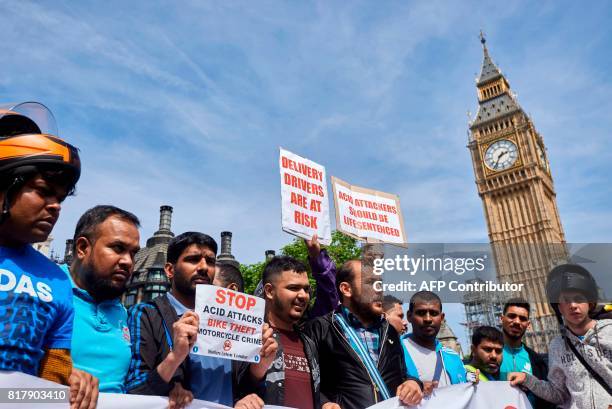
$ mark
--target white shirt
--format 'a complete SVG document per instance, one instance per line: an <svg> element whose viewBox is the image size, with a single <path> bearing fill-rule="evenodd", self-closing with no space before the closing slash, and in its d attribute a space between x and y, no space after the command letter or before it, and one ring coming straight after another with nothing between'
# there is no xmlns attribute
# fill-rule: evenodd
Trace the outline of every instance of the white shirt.
<svg viewBox="0 0 612 409"><path fill-rule="evenodd" d="M409 337L405 337L405 344L410 355L417 369L420 381L432 381L434 376L437 359L436 351L420 346ZM446 372L443 366L439 382L437 387L442 387L451 385L451 383Z"/></svg>

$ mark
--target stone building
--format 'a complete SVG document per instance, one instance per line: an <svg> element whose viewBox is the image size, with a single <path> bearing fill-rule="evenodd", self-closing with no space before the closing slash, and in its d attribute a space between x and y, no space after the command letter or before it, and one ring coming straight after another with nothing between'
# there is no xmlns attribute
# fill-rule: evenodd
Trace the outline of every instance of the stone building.
<svg viewBox="0 0 612 409"><path fill-rule="evenodd" d="M461 345L458 341L458 339L450 327L447 323L446 319L444 319L440 328L437 338L441 343L444 346L453 350L458 353L463 360L463 353Z"/></svg>
<svg viewBox="0 0 612 409"><path fill-rule="evenodd" d="M173 210L172 206L161 206L159 228L147 241L146 246L136 253L134 271L122 300L127 309L137 303L149 301L165 293L170 289L171 285L164 271L168 245L174 234L171 230L172 214ZM231 253L231 245L232 233L224 230L221 234L221 241L220 252L217 258L218 262L229 263L239 268L239 263Z"/></svg>
<svg viewBox="0 0 612 409"><path fill-rule="evenodd" d="M532 329L527 334L526 343L537 351L545 351L557 328L553 313L546 299L544 290L547 274L554 265L564 262L567 258L564 233L559 215L551 170L543 138L536 129L532 120L521 107L506 78L490 57L484 36L480 34L483 48L483 61L480 74L476 81L479 107L477 113L469 125L468 148L471 154L477 189L482 202L491 245L494 255L498 281L524 284L527 291L520 294L532 302ZM480 307L493 306L485 302Z"/></svg>

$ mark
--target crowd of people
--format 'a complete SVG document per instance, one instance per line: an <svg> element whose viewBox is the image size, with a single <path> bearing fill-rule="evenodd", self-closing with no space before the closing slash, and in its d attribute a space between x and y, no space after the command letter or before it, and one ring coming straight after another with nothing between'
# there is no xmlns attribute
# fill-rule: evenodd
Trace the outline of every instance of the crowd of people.
<svg viewBox="0 0 612 409"><path fill-rule="evenodd" d="M401 300L376 292L374 282L379 280L364 257L337 266L315 238L306 241L309 267L316 282L316 294L311 290L306 264L289 256L276 256L265 265L259 293L265 299L266 309L259 363L251 363L193 354L192 348L198 336L199 316L194 312L196 285L215 285L242 292L245 284L237 267L216 263L217 242L202 232L184 232L169 241L165 271L172 285L167 294L125 310L120 300L134 268L134 258L139 249L139 220L134 214L111 205L98 205L84 212L76 225L73 244L74 260L70 266L58 266L30 246L47 239L59 217L62 202L74 192L81 170L78 150L53 134L50 114L43 105L31 104L0 110L0 313L3 318L0 342L0 370L22 372L69 386L71 408L95 408L100 392L167 396L171 408L185 408L195 398L238 408L259 409L265 404L299 408L349 409L365 408L396 395L404 405L417 405L437 388L463 383L507 381L525 391L534 408L606 408L612 406L612 320L591 318L590 313L597 302L597 286L587 270L571 263L552 269L546 290L562 324L562 334L550 344L548 360L525 345L523 339L530 324L531 305L521 298L507 301L500 319L501 329L485 326L474 329L469 361L464 363L457 352L442 345L437 337L444 319L443 303L435 293L422 290L411 297L405 317Z"/></svg>

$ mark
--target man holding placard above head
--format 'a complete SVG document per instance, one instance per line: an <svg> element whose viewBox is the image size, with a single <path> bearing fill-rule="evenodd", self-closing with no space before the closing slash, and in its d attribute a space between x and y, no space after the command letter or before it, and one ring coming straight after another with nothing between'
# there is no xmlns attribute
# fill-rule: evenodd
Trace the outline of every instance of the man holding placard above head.
<svg viewBox="0 0 612 409"><path fill-rule="evenodd" d="M126 387L129 393L168 396L173 407L180 408L189 404L194 398L218 403L234 407L233 383L238 381L236 377L237 371L232 371L232 361L228 359L198 355L192 351L198 336L200 324L199 316L194 311L197 285L210 285L214 279L217 247L215 240L203 233L187 232L173 238L169 243L165 271L172 284L171 291L149 303L138 304L130 312L129 323L132 340L132 357ZM262 332L262 344L259 363L250 365L244 376L256 381L262 377L274 357L277 346L268 327L264 325ZM235 407L250 408L261 408L264 404L254 393L237 402Z"/></svg>
<svg viewBox="0 0 612 409"><path fill-rule="evenodd" d="M382 292L376 290L374 283L380 279L373 274L372 270L360 260L349 260L339 269L336 278L341 304L336 310L326 315L307 322L305 332L314 341L319 354L319 361L321 365L321 401L323 409L357 409L371 406L378 402L396 396L406 405L418 405L423 397L422 390L423 386L418 378L408 375L405 366L402 349L397 331L384 319L382 305Z"/></svg>

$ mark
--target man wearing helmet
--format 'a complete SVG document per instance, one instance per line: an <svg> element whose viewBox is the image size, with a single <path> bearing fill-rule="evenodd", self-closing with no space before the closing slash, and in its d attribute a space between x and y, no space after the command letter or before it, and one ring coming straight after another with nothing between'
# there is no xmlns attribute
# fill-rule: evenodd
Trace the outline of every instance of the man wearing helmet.
<svg viewBox="0 0 612 409"><path fill-rule="evenodd" d="M82 399L96 393L91 376L73 371L70 355L73 315L71 287L69 279L59 267L31 247L32 243L46 241L58 219L63 200L73 192L80 175L80 163L77 149L55 136L53 115L42 104L26 103L7 108L0 108L0 319L3 324L0 328L0 370L22 372L71 386L71 391Z"/></svg>
<svg viewBox="0 0 612 409"><path fill-rule="evenodd" d="M590 318L589 313L595 307L598 296L597 285L589 272L581 266L572 264L565 264L555 267L549 274L546 288L547 296L562 326L561 335L552 340L549 349L549 364L548 381L539 380L531 374L513 372L509 374L508 379L512 385L524 385L537 396L565 408L580 409L590 408L594 409L607 408L612 405L612 396L610 392L612 383L612 319L594 320Z"/></svg>

